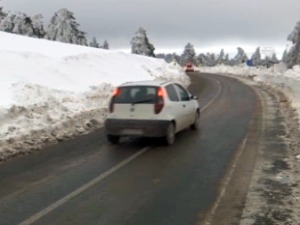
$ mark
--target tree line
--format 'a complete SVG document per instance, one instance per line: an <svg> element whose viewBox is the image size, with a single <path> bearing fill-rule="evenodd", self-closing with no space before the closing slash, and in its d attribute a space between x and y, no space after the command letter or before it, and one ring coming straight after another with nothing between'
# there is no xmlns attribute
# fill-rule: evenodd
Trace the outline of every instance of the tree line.
<svg viewBox="0 0 300 225"><path fill-rule="evenodd" d="M269 66L279 62L275 52L270 56L263 58L261 57L260 48L258 47L253 55L249 59L243 48L239 47L237 49L237 54L232 58L229 57L229 54L224 52L224 49L221 49L219 54L211 53L202 54L197 55L193 44L189 43L186 44L183 51L180 55L176 53L170 54L166 54L162 53L155 55L154 52L155 48L149 41L147 37L146 30L140 27L136 32L131 42L131 53L143 55L153 57L161 58L168 62L175 62L181 65L185 65L187 63L192 63L199 66L215 66L220 64L233 66L245 63L250 59L253 66Z"/></svg>
<svg viewBox="0 0 300 225"><path fill-rule="evenodd" d="M251 57L248 57L243 48L237 46L237 52L234 57L230 58L228 53L225 53L224 49L221 49L219 54L211 53L211 52L196 54L194 47L190 42L184 48L183 54L179 55L175 53L171 54L158 54L157 57L160 58L164 58L168 62L174 61L182 65L186 64L188 62L192 63L199 66L205 66L212 67L218 65L226 65L233 66L243 64L248 62L251 63L251 66L265 66L269 67L270 65L275 64L279 62L275 52L270 56L262 57L260 47L258 47Z"/></svg>
<svg viewBox="0 0 300 225"><path fill-rule="evenodd" d="M181 55L176 53L170 54L165 54L163 53L155 55L154 52L155 48L149 41L145 29L139 28L131 42L131 53L144 55L154 57L165 59L168 62L176 62L181 65L185 65L187 62L192 63L199 66L215 66L220 64L233 66L242 64L248 62L250 62L252 66L263 66L270 67L271 65L279 63L280 61L277 57L276 53L270 49L266 49L262 50L258 46L255 51L249 59L242 47L237 47L237 54L232 58L221 49L220 54L210 53L202 53L198 55L196 53L193 44L187 43ZM293 31L288 35L287 40L292 42L292 46L284 51L281 61L286 64L289 69L296 65L300 65L300 20L296 25ZM261 52L265 51L263 58Z"/></svg>
<svg viewBox="0 0 300 225"><path fill-rule="evenodd" d="M31 17L22 12L17 13L5 12L1 6L0 9L0 31L3 31L38 38L42 38L50 40L98 48L109 49L109 45L106 39L101 46L95 37L88 43L85 32L81 30L72 12L64 8L57 11L50 20L49 25L45 28L42 20L43 16L40 14ZM187 43L183 50L182 54L165 54L163 53L155 55L155 46L149 42L145 28L139 27L130 42L131 46L131 53L136 54L153 57L162 58L169 62L175 61L181 65L183 65L188 62L204 66L215 66L221 64L234 66L250 61L253 66L269 66L279 62L275 52L262 58L260 46L259 46L249 59L242 47L237 47L237 53L232 59L222 48L219 54L211 53L205 53L196 54L193 44ZM292 46L284 51L281 61L291 68L296 65L300 65L300 21L299 21L292 32L287 37L288 41L292 42Z"/></svg>
<svg viewBox="0 0 300 225"><path fill-rule="evenodd" d="M3 11L3 7L0 7L0 31L23 35L31 37L40 38L56 41L98 48L109 49L109 44L105 39L102 45L100 45L95 37L88 43L86 36L86 32L80 30L79 25L76 21L73 12L70 11L64 8L59 10L55 12L49 23L47 27L44 26L43 21L43 17L41 14L35 15L31 17L21 12L15 13Z"/></svg>

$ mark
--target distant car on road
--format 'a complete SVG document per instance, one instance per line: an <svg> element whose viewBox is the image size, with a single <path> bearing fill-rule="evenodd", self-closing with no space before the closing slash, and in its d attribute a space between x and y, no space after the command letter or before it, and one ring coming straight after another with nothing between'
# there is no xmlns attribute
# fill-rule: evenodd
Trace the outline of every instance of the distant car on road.
<svg viewBox="0 0 300 225"><path fill-rule="evenodd" d="M194 72L195 70L194 65L191 63L187 63L185 66L185 72Z"/></svg>
<svg viewBox="0 0 300 225"><path fill-rule="evenodd" d="M120 137L124 136L147 137L162 137L165 141L167 145L172 145L175 140L175 134L180 131L188 127L193 129L197 129L199 125L200 115L200 108L196 97L191 94L182 86L176 82L156 81L143 81L139 82L130 82L119 86L114 91L109 104L109 111L105 123L105 131L108 141L114 144L118 143Z"/></svg>

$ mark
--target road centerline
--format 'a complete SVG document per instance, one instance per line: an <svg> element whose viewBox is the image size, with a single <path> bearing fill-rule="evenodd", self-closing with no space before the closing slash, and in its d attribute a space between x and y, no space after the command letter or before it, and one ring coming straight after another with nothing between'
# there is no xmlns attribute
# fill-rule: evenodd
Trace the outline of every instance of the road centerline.
<svg viewBox="0 0 300 225"><path fill-rule="evenodd" d="M206 105L201 108L201 112L205 111L219 96L220 95L222 90L221 86L221 82L217 80L213 79L218 85L219 89L218 87L218 91L217 93L211 101L206 104Z"/></svg>

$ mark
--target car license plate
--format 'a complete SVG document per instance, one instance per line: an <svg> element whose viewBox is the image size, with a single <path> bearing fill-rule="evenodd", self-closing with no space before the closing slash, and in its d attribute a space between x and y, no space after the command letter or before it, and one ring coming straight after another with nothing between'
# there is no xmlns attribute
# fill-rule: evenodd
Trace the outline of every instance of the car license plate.
<svg viewBox="0 0 300 225"><path fill-rule="evenodd" d="M122 132L122 134L129 135L142 135L143 134L142 130L138 129L123 129Z"/></svg>

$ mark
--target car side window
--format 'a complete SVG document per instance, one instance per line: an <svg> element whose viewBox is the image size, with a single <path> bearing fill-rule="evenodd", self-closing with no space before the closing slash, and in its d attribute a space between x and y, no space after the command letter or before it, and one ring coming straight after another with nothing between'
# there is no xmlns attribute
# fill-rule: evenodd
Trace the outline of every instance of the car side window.
<svg viewBox="0 0 300 225"><path fill-rule="evenodd" d="M182 101L188 101L190 100L190 96L188 92L181 86L177 84L174 84L175 87L179 94L181 102Z"/></svg>
<svg viewBox="0 0 300 225"><path fill-rule="evenodd" d="M173 85L168 85L167 87L166 85L166 90L170 100L176 102L180 101L179 100L178 94L177 93Z"/></svg>

